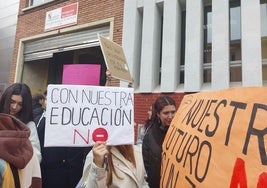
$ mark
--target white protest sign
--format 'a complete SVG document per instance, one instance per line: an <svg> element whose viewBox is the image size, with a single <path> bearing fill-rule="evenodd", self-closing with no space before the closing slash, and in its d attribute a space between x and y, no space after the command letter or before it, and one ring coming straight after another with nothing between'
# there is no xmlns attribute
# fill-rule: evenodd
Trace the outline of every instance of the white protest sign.
<svg viewBox="0 0 267 188"><path fill-rule="evenodd" d="M94 144L94 140L106 141L107 145L134 144L134 115L133 108L134 100L132 88L108 87L95 86L67 85L49 85L47 91L47 108L46 112L45 147L56 146L67 146L74 147L89 146Z"/></svg>

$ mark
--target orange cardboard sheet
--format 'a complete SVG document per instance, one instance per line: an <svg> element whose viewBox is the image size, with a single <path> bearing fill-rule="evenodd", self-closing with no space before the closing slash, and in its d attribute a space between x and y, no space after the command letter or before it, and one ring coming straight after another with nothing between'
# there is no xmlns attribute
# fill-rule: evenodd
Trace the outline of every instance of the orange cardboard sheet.
<svg viewBox="0 0 267 188"><path fill-rule="evenodd" d="M212 92L205 92L194 94L190 94L185 96L171 124L164 141L163 146L161 175L161 188L179 188L195 187L206 188L210 187L221 188L260 188L267 187L267 87L251 87L249 88L237 88Z"/></svg>

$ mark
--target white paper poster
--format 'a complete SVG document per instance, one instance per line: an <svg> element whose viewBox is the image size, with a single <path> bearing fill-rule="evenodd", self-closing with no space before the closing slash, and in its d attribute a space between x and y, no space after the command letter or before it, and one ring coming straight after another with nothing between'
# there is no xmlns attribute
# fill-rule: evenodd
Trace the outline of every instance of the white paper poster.
<svg viewBox="0 0 267 188"><path fill-rule="evenodd" d="M73 147L93 145L95 140L104 141L109 145L134 144L134 116L133 107L134 103L133 88L108 87L77 85L49 85L47 92L47 106L46 117L45 140L45 146L73 146Z"/></svg>

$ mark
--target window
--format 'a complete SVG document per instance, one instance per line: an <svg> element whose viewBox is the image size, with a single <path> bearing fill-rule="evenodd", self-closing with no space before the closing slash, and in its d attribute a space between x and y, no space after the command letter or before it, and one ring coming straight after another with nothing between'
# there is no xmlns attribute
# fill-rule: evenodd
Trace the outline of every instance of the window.
<svg viewBox="0 0 267 188"><path fill-rule="evenodd" d="M230 81L233 82L239 82L242 80L241 59L241 17L240 0L230 0L230 17L229 15L230 23L230 50L229 54L230 60Z"/></svg>
<svg viewBox="0 0 267 188"><path fill-rule="evenodd" d="M30 0L30 6L35 6L46 3L47 2L54 1L52 0Z"/></svg>
<svg viewBox="0 0 267 188"><path fill-rule="evenodd" d="M212 10L211 1L210 1L207 3L209 4L204 7L204 27L203 25L204 31L204 46L203 51L204 75L203 79L204 83L211 82L211 65L212 47Z"/></svg>
<svg viewBox="0 0 267 188"><path fill-rule="evenodd" d="M260 3L261 3L260 7L261 21L261 46L262 52L263 70L263 80L267 80L267 0L261 0Z"/></svg>
<svg viewBox="0 0 267 188"><path fill-rule="evenodd" d="M185 33L186 29L186 12L184 9L181 14L182 18L181 16L181 42L180 55L181 53L180 58L180 84L183 84L184 82L184 73L185 57L185 45L186 31Z"/></svg>
<svg viewBox="0 0 267 188"><path fill-rule="evenodd" d="M159 76L158 85L162 84L161 83L162 67L162 47L163 31L163 13L164 9L163 8L163 4L161 3L159 3L157 7L159 11L160 15L160 24L159 22L160 27L161 28L159 28L161 32L160 33L160 40L159 45L158 43L160 50L159 48L160 52L159 52L160 54L159 59L160 57L159 68L160 66L159 71Z"/></svg>

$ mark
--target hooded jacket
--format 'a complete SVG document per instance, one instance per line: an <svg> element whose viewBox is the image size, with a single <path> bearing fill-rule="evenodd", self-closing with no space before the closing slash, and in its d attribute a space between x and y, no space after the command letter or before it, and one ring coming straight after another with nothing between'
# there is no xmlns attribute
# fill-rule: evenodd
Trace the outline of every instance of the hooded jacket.
<svg viewBox="0 0 267 188"><path fill-rule="evenodd" d="M22 122L13 116L11 115L0 113L0 166L1 170L0 179L0 184L3 187L15 187L14 184L15 184L12 172L11 171L11 164L18 172L21 188L27 188L31 187L33 188L37 187L41 187L41 177L40 173L40 168L38 160L36 156L33 156L33 149L31 143L29 139L30 133L30 129ZM25 179L25 174L27 174L29 180L31 181ZM33 171L35 171L35 175L32 177Z"/></svg>

